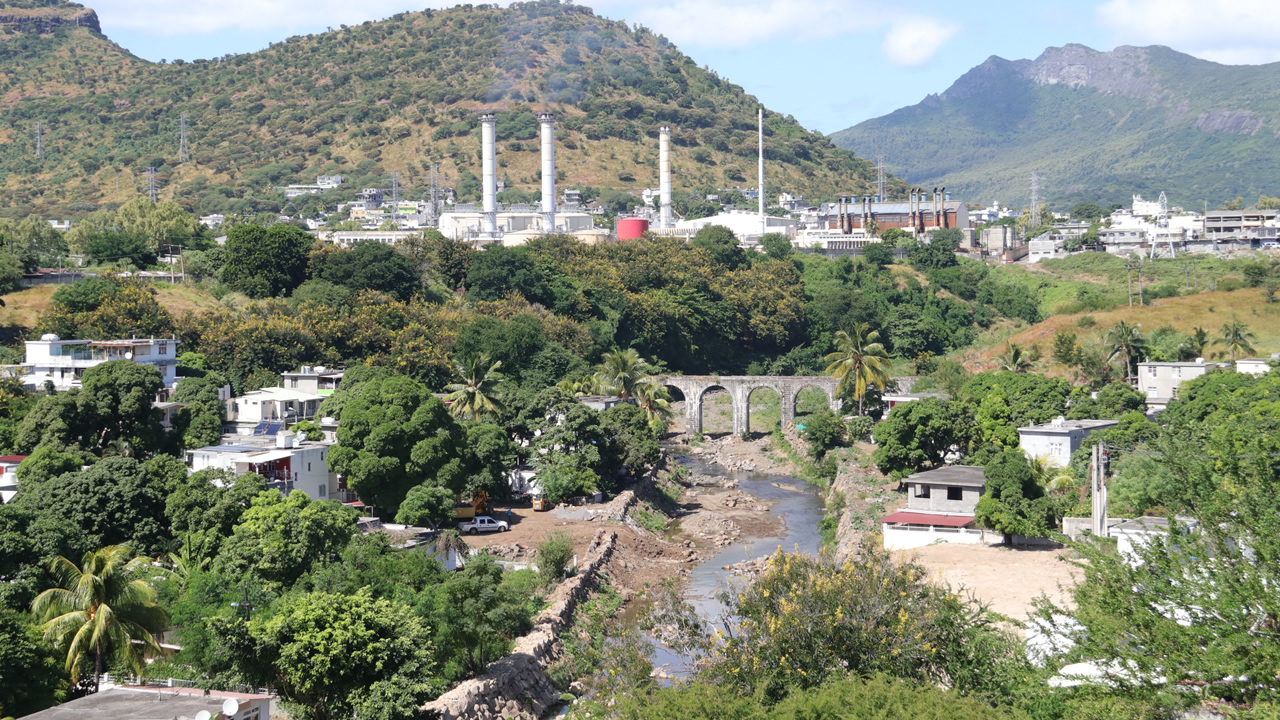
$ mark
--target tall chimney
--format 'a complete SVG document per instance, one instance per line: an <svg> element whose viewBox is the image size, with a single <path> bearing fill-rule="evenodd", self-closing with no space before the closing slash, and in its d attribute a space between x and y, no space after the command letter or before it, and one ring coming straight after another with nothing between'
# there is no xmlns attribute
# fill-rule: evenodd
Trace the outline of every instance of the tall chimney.
<svg viewBox="0 0 1280 720"><path fill-rule="evenodd" d="M765 193L764 170L763 143L763 109L761 106L758 110L758 207L761 225L762 235L767 233L767 221L765 213Z"/></svg>
<svg viewBox="0 0 1280 720"><path fill-rule="evenodd" d="M659 171L660 209L659 228L672 228L671 185L670 139L670 127L664 126L659 129Z"/></svg>
<svg viewBox="0 0 1280 720"><path fill-rule="evenodd" d="M942 226L946 228L950 227L949 221L947 217L947 213L946 202L950 200L950 197L946 190L945 186L941 188L941 199L940 206L941 210Z"/></svg>
<svg viewBox="0 0 1280 720"><path fill-rule="evenodd" d="M934 221L934 227L942 227L941 216L940 212L942 208L940 199L939 188L935 187L933 193Z"/></svg>
<svg viewBox="0 0 1280 720"><path fill-rule="evenodd" d="M553 114L548 112L539 115L539 120L541 124L541 162L542 198L541 209L543 217L543 232L549 234L555 232L555 216L556 210L555 187L555 119Z"/></svg>
<svg viewBox="0 0 1280 720"><path fill-rule="evenodd" d="M843 197L837 197L837 231L843 233L846 211L846 199Z"/></svg>
<svg viewBox="0 0 1280 720"><path fill-rule="evenodd" d="M495 129L496 119L493 113L483 113L480 118L482 134L482 193L483 225L482 229L487 239L493 239L497 232L496 219L496 151Z"/></svg>

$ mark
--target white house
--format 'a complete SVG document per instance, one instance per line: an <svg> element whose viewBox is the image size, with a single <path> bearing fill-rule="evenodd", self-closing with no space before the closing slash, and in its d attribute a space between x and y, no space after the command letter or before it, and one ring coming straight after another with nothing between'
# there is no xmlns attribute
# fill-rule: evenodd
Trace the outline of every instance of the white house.
<svg viewBox="0 0 1280 720"><path fill-rule="evenodd" d="M1004 534L973 527L974 513L985 486L984 468L975 466L949 466L910 475L903 483L907 486L908 508L880 519L885 550L901 550L921 547L938 542L974 544L998 544L1004 541Z"/></svg>
<svg viewBox="0 0 1280 720"><path fill-rule="evenodd" d="M12 455L8 456L0 456L0 504L8 504L17 493L18 487L16 472L17 466L28 456L20 455Z"/></svg>
<svg viewBox="0 0 1280 720"><path fill-rule="evenodd" d="M900 404L917 401L929 398L937 398L945 401L949 399L948 395L944 393L927 392L921 393L897 392L886 392L881 396L886 405L884 412L881 419L887 419L893 408Z"/></svg>
<svg viewBox="0 0 1280 720"><path fill-rule="evenodd" d="M1118 425L1118 421L1110 420L1067 420L1060 416L1043 425L1034 425L1018 429L1020 447L1028 456L1045 458L1049 465L1064 467L1069 464L1072 454L1079 449L1084 441L1093 431Z"/></svg>
<svg viewBox="0 0 1280 720"><path fill-rule="evenodd" d="M1271 363L1280 359L1274 355L1270 358L1246 358L1240 359L1235 362L1235 368L1236 372L1245 373L1256 375L1264 375L1271 371L1272 367Z"/></svg>
<svg viewBox="0 0 1280 720"><path fill-rule="evenodd" d="M267 430L274 424L277 430L285 424L290 424L315 417L320 403L326 398L322 395L286 388L270 387L244 394L226 401L227 414L224 423L224 432L246 435L275 434Z"/></svg>
<svg viewBox="0 0 1280 720"><path fill-rule="evenodd" d="M739 241L758 241L765 231L762 227L767 227L767 232L795 236L799 222L793 219L765 216L766 225L762 226L761 217L758 212L746 211L731 211L704 218L677 221L674 226L678 230L691 231L695 233L702 228L714 225L723 226L733 231Z"/></svg>
<svg viewBox="0 0 1280 720"><path fill-rule="evenodd" d="M48 380L58 392L80 387L83 371L109 361L124 360L155 367L159 371L165 387L174 387L177 381L176 374L178 340L151 338L120 340L61 340L56 334L44 334L39 340L25 341L25 362L17 367L24 385L34 389L42 387Z"/></svg>
<svg viewBox="0 0 1280 720"><path fill-rule="evenodd" d="M1142 362L1137 364L1138 372L1135 382L1137 388L1147 396L1146 403L1149 411L1164 410L1170 401L1177 396L1178 387L1184 382L1201 376L1214 369L1224 369L1230 366L1226 363L1210 363L1201 358L1193 362Z"/></svg>
<svg viewBox="0 0 1280 720"><path fill-rule="evenodd" d="M274 436L261 436L248 438L236 436L226 437L223 444L186 451L190 472L212 469L228 470L238 476L254 472L266 478L269 487L279 489L286 494L294 490L301 490L314 500L337 499L340 487L337 474L331 471L327 463L327 455L333 444L326 442L309 442L290 431L280 431Z"/></svg>

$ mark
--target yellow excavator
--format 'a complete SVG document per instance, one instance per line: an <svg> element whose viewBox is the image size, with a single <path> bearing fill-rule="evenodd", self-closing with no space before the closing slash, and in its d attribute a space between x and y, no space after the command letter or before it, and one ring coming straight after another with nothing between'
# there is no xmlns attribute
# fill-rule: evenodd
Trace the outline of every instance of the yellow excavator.
<svg viewBox="0 0 1280 720"><path fill-rule="evenodd" d="M454 517L459 520L464 519L470 519L487 514L489 510L487 493L483 491L477 491L472 494L470 501L463 501L460 499L455 503L454 510Z"/></svg>

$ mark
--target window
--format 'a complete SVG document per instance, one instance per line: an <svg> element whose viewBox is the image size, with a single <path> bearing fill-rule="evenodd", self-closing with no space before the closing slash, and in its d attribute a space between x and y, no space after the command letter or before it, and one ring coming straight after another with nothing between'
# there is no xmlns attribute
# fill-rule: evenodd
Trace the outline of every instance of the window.
<svg viewBox="0 0 1280 720"><path fill-rule="evenodd" d="M947 499L951 501L958 501L963 500L963 488L959 487L947 487Z"/></svg>
<svg viewBox="0 0 1280 720"><path fill-rule="evenodd" d="M290 387L293 388L297 388L298 386L298 382L297 378L291 378L290 381Z"/></svg>
<svg viewBox="0 0 1280 720"><path fill-rule="evenodd" d="M1154 366L1148 366L1147 371L1148 369L1148 376L1154 378L1157 374L1157 368Z"/></svg>
<svg viewBox="0 0 1280 720"><path fill-rule="evenodd" d="M160 344L159 349L159 354L166 355L168 348L167 344Z"/></svg>
<svg viewBox="0 0 1280 720"><path fill-rule="evenodd" d="M311 472L311 464L312 463L308 462L308 472Z"/></svg>
<svg viewBox="0 0 1280 720"><path fill-rule="evenodd" d="M918 484L915 486L916 490L915 497L920 498L930 498L930 486L923 484Z"/></svg>
<svg viewBox="0 0 1280 720"><path fill-rule="evenodd" d="M1052 441L1049 443L1050 453L1051 456L1060 456L1064 455L1063 448L1063 443L1060 441Z"/></svg>
<svg viewBox="0 0 1280 720"><path fill-rule="evenodd" d="M322 486L319 486L319 496L321 497L325 497L326 495L326 488L324 485L320 485Z"/></svg>
<svg viewBox="0 0 1280 720"><path fill-rule="evenodd" d="M1147 398L1154 398L1158 397L1157 392L1157 388L1154 386L1148 386L1147 391Z"/></svg>
<svg viewBox="0 0 1280 720"><path fill-rule="evenodd" d="M1172 374L1173 378L1177 379L1181 379L1181 367L1174 367L1172 370Z"/></svg>

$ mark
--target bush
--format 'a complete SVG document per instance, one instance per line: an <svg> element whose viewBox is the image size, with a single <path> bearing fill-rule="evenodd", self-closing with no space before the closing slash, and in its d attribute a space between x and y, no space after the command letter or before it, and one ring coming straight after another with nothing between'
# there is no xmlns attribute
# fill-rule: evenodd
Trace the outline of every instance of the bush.
<svg viewBox="0 0 1280 720"><path fill-rule="evenodd" d="M832 411L828 409L819 412L809 417L804 424L803 436L810 445L810 453L815 460L820 460L832 449L843 446L846 441L846 429L840 418Z"/></svg>
<svg viewBox="0 0 1280 720"><path fill-rule="evenodd" d="M546 584L551 585L559 582L564 575L574 552L572 541L567 533L558 531L549 534L543 542L538 545L538 566Z"/></svg>
<svg viewBox="0 0 1280 720"><path fill-rule="evenodd" d="M1096 321L1094 317L1090 315L1083 315L1077 321L1077 326L1081 328L1090 328L1096 326Z"/></svg>

